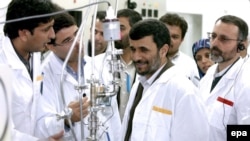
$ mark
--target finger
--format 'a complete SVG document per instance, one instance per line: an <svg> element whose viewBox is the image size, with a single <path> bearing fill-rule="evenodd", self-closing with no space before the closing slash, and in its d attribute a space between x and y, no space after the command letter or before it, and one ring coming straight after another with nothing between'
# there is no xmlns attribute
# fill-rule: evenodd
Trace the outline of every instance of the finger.
<svg viewBox="0 0 250 141"><path fill-rule="evenodd" d="M82 111L83 117L84 118L89 114L89 110L87 109L85 109Z"/></svg>
<svg viewBox="0 0 250 141"><path fill-rule="evenodd" d="M63 137L64 131L62 129L59 133L55 134L49 138L57 140Z"/></svg>
<svg viewBox="0 0 250 141"><path fill-rule="evenodd" d="M71 104L68 105L68 107L73 108L79 106L79 102L77 101L73 101L69 103Z"/></svg>
<svg viewBox="0 0 250 141"><path fill-rule="evenodd" d="M84 103L83 106L84 109L89 107L90 103L90 101L88 101Z"/></svg>
<svg viewBox="0 0 250 141"><path fill-rule="evenodd" d="M88 98L87 97L83 97L82 99L83 103L87 102L88 100Z"/></svg>

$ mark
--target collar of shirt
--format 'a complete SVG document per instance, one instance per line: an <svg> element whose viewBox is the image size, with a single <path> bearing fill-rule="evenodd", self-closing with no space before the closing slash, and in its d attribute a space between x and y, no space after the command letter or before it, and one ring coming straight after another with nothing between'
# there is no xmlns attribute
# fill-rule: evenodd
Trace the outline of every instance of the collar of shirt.
<svg viewBox="0 0 250 141"><path fill-rule="evenodd" d="M126 63L120 55L120 59L122 63L125 67L129 67L129 66L133 65L133 61L131 60L130 59L129 63Z"/></svg>
<svg viewBox="0 0 250 141"><path fill-rule="evenodd" d="M216 71L214 75L214 77L218 77L223 75L231 65L229 65L229 66L222 70L223 71L218 72L218 65Z"/></svg>
<svg viewBox="0 0 250 141"><path fill-rule="evenodd" d="M149 79L148 78L147 80L145 76L141 76L138 78L144 89L143 88L143 93L151 86L154 81L156 77L160 72L162 69L166 64L162 65Z"/></svg>
<svg viewBox="0 0 250 141"><path fill-rule="evenodd" d="M238 57L238 59L237 59L230 65L224 69L220 72L218 74L218 64L217 66L216 73L215 71L214 77L218 77L224 75L236 62L242 57Z"/></svg>
<svg viewBox="0 0 250 141"><path fill-rule="evenodd" d="M174 61L176 59L180 56L180 51L179 51L171 58L169 59L172 61Z"/></svg>
<svg viewBox="0 0 250 141"><path fill-rule="evenodd" d="M131 87L133 84L135 80L136 74L136 69L134 64L132 60L127 64L126 63L122 58L121 56L120 59L122 63L124 66L124 70L129 74L130 82L129 86ZM124 79L123 77L122 81ZM123 76L122 74L121 76Z"/></svg>
<svg viewBox="0 0 250 141"><path fill-rule="evenodd" d="M13 45L13 47L17 55L21 61L22 61L26 68L32 80L33 80L33 66L32 62L33 64L33 60L32 55L34 54L30 53L29 52L29 57L28 61L23 58L24 57L20 55L17 51Z"/></svg>
<svg viewBox="0 0 250 141"><path fill-rule="evenodd" d="M66 67L66 71L76 80L78 80L78 73L73 70L68 64ZM82 67L81 72L82 76L84 76L84 70L83 72L84 68L83 70L85 63L86 65L86 62L84 58L82 58L81 69ZM61 65L63 65L64 61L63 61L58 57L56 55L56 57Z"/></svg>

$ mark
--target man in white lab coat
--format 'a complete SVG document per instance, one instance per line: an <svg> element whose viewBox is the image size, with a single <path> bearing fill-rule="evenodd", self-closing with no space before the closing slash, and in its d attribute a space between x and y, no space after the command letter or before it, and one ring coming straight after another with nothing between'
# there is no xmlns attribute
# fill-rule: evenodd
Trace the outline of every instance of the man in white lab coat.
<svg viewBox="0 0 250 141"><path fill-rule="evenodd" d="M57 132L62 129L65 129L64 140L74 140L74 135L70 133L70 129L73 129L76 135L76 139L80 141L82 138L86 139L89 135L90 123L88 119L88 109L90 104L88 100L90 87L78 91L75 87L80 85L84 86L88 84L86 80L90 78L91 72L91 59L87 56L83 56L83 51L82 54L81 66L78 70L78 58L80 50L80 43L76 38L79 30L73 17L67 13L63 13L55 16L55 21L54 28L56 35L55 39L48 44L48 48L53 52L44 60L42 72L44 77L42 91L42 95L39 101L37 121L37 126L36 135L40 137L46 137ZM97 128L97 140L117 140L119 135L118 132L121 124L119 120L119 114L117 108L110 110L111 107L105 107L104 110L100 110L98 114L99 121L97 121L98 126ZM63 112L66 107L71 108L73 112L71 117L72 127L66 119L57 120L56 114ZM65 59L70 49L74 42L75 39L77 43L73 46L73 50L64 70L62 70ZM81 132L81 120L85 121L82 122L83 126L83 132ZM80 100L82 100L82 111L80 108ZM65 98L65 106L63 101L62 94ZM63 80L61 81L61 77L63 74ZM62 86L63 92L60 91ZM81 112L82 112L82 120L81 118Z"/></svg>
<svg viewBox="0 0 250 141"><path fill-rule="evenodd" d="M166 26L161 22L157 20L143 20L143 21L136 23L132 28L129 34L130 38L130 46L132 53L132 58L137 72L140 76L138 81L136 81L132 88L122 124L122 132L121 141L181 141L206 141L208 137L208 124L204 108L197 94L197 88L184 76L178 74L176 68L168 58L167 53L169 49L170 41L170 35Z"/></svg>
<svg viewBox="0 0 250 141"><path fill-rule="evenodd" d="M4 29L4 33L6 36L1 39L0 44L0 64L7 64L11 68L13 76L12 84L11 101L11 120L12 124L11 131L11 140L13 141L17 140L18 141L36 141L39 139L34 136L37 100L40 95L40 85L41 79L39 71L40 60L34 52L41 52L45 46L55 35L53 28L52 28L54 21L52 17L45 17L41 18L38 18L13 22L5 24ZM12 0L8 6L6 17L6 21L41 14L45 14L50 13L54 11L54 5L49 1L42 0L38 1L32 0ZM60 136L62 136L63 131Z"/></svg>
<svg viewBox="0 0 250 141"><path fill-rule="evenodd" d="M119 77L120 81L120 87L118 92L116 96L121 121L122 121L126 107L129 98L129 94L132 86L135 81L136 77L136 74L135 67L132 60L131 55L131 51L129 45L129 32L132 26L137 22L142 20L142 17L138 12L131 9L119 9L117 13L117 17L120 23L121 39L122 40L119 40L115 41L115 48L118 49L122 50L122 54L118 55L117 54L119 62L123 69L120 73ZM109 76L110 66L108 60L111 60L110 59L107 53L112 51L111 50L111 45L109 45L107 50L105 54L98 55L96 60L105 60L103 61L97 61L96 65L102 66L103 70L100 78L102 78L104 83L107 84L107 80L110 80L110 74Z"/></svg>
<svg viewBox="0 0 250 141"><path fill-rule="evenodd" d="M168 52L168 56L171 61L180 68L177 70L180 71L180 75L184 75L193 82L194 85L198 86L199 84L200 76L199 78L199 73L197 69L197 66L193 58L192 58L181 51L180 50L180 46L181 44L184 40L186 33L188 29L188 24L186 20L182 17L177 14L173 13L166 13L165 15L161 16L159 20L163 22L167 27L170 33L171 41L170 47Z"/></svg>
<svg viewBox="0 0 250 141"><path fill-rule="evenodd" d="M238 17L230 15L226 15L217 19L215 23L214 27L211 33L207 33L210 39L211 47L211 58L216 64L210 67L200 83L200 91L205 103L207 109L209 122L210 126L210 134L209 141L227 141L227 125L232 124L241 124L245 123L244 119L249 113L250 105L249 107L250 99L249 94L250 90L249 77L249 71L248 66L244 66L244 60L240 56L240 52L244 50L246 46L247 42L248 31L248 27L245 21ZM250 124L248 120L247 124Z"/></svg>

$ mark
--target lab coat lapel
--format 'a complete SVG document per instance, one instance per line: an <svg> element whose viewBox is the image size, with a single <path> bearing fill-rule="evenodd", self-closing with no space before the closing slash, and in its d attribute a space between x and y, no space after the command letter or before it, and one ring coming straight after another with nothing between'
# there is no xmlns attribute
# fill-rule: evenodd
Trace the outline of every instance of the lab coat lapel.
<svg viewBox="0 0 250 141"><path fill-rule="evenodd" d="M173 66L171 67L166 68L164 72L163 71L161 75L160 75L158 79L156 79L153 83L147 90L144 94L139 104L140 105L145 105L145 100L148 104L148 102L152 103L156 96L155 92L153 92L157 90L162 86L158 84L165 83L170 80L170 78L174 76L176 73L175 74L176 68L176 66ZM150 103L149 105L151 105Z"/></svg>
<svg viewBox="0 0 250 141"><path fill-rule="evenodd" d="M6 54L5 53L8 62L7 63L11 68L18 72L17 74L20 74L22 76L26 76L24 77L31 81L31 79L27 70L25 66L21 60L20 60L15 51L11 43L10 39L5 37L4 40L3 45L4 43L4 45L3 49ZM20 75L14 77L16 77L16 78Z"/></svg>
<svg viewBox="0 0 250 141"><path fill-rule="evenodd" d="M230 92L230 89L235 85L235 81L237 78L237 76L241 68L243 63L243 59L241 57L228 71L221 79L217 84L214 89L211 93L211 95L217 94L218 96L221 95L222 92L226 94L226 93Z"/></svg>
<svg viewBox="0 0 250 141"><path fill-rule="evenodd" d="M51 67L53 70L53 71L57 77L61 78L62 72L63 63L62 65L61 62L59 62L57 57L56 57L54 53L49 54L52 55L50 56L54 58L50 60L52 60L51 63ZM73 84L77 84L76 80L66 71L66 67L63 71L64 76L63 76L64 78L62 79L66 79L64 80Z"/></svg>
<svg viewBox="0 0 250 141"><path fill-rule="evenodd" d="M211 96L216 95L221 95L220 91L228 91L227 88L232 86L232 83L233 81L227 77L225 76L227 75L223 76L211 92L210 95L213 95ZM211 85L210 84L209 91L211 89ZM213 81L212 79L211 81ZM225 87L226 86L228 87Z"/></svg>

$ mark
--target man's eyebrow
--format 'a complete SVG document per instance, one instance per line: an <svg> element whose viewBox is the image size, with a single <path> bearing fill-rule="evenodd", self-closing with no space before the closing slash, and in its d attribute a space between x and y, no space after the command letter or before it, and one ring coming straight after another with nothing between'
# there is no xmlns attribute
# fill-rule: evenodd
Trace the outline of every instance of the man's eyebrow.
<svg viewBox="0 0 250 141"><path fill-rule="evenodd" d="M66 37L62 42L62 43L66 42L66 41L71 39L71 37Z"/></svg>
<svg viewBox="0 0 250 141"><path fill-rule="evenodd" d="M61 42L63 43L68 40L73 39L71 38L72 36L69 37L67 37ZM78 28L74 33L74 35L76 35L78 31Z"/></svg>
<svg viewBox="0 0 250 141"><path fill-rule="evenodd" d="M78 33L79 29L77 29L74 34L75 35Z"/></svg>
<svg viewBox="0 0 250 141"><path fill-rule="evenodd" d="M43 30L50 30L48 29L53 28L53 26L51 25L48 26L43 28Z"/></svg>

